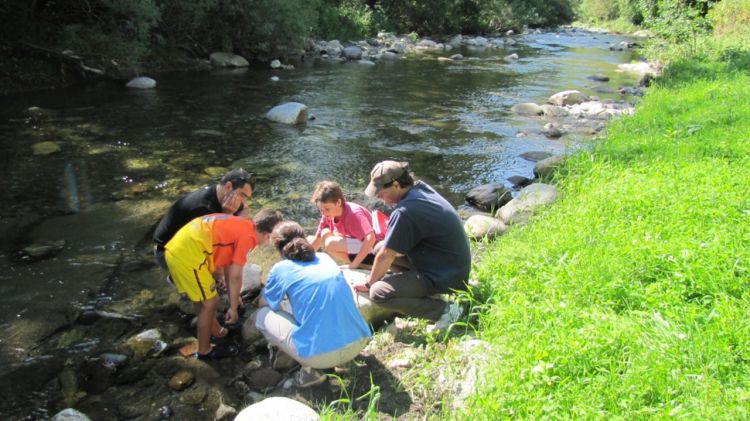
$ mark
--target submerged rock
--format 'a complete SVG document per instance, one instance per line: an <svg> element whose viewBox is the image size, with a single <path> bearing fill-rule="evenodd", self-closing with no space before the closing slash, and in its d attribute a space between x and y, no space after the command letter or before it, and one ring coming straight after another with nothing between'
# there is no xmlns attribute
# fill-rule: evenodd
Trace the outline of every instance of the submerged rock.
<svg viewBox="0 0 750 421"><path fill-rule="evenodd" d="M179 391L183 390L188 387L192 384L195 378L194 374L191 372L186 370L182 370L175 374L169 381L168 385L172 390Z"/></svg>
<svg viewBox="0 0 750 421"><path fill-rule="evenodd" d="M41 142L35 143L32 147L33 151L33 155L39 156L43 156L52 154L60 152L61 150L59 143L51 141Z"/></svg>
<svg viewBox="0 0 750 421"><path fill-rule="evenodd" d="M147 77L137 77L132 79L125 85L127 88L142 89L151 89L156 86L156 82L154 79Z"/></svg>
<svg viewBox="0 0 750 421"><path fill-rule="evenodd" d="M52 417L49 421L92 421L89 417L83 413L75 409L71 408L67 408L59 412Z"/></svg>

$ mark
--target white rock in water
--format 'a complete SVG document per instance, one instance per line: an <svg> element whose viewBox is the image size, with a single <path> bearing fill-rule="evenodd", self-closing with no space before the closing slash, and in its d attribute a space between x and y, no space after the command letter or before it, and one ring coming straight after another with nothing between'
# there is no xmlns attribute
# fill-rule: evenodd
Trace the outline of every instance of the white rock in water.
<svg viewBox="0 0 750 421"><path fill-rule="evenodd" d="M282 65L280 61L276 59L270 62L270 67L273 69L277 69L282 67Z"/></svg>
<svg viewBox="0 0 750 421"><path fill-rule="evenodd" d="M142 89L151 89L156 86L156 82L154 79L147 77L136 77L128 82L125 86L129 88Z"/></svg>
<svg viewBox="0 0 750 421"><path fill-rule="evenodd" d="M280 80L281 79L277 76L272 76L270 79L271 81L276 82Z"/></svg>
<svg viewBox="0 0 750 421"><path fill-rule="evenodd" d="M53 416L50 420L53 421L91 421L91 419L86 415L72 408L68 408L59 412Z"/></svg>
<svg viewBox="0 0 750 421"><path fill-rule="evenodd" d="M296 102L291 102L273 107L266 115L266 119L280 123L293 125L305 123L307 121L308 113L308 108L306 105Z"/></svg>
<svg viewBox="0 0 750 421"><path fill-rule="evenodd" d="M242 410L234 419L234 421L316 421L320 420L320 416L312 409L303 403L284 397L271 397L250 406Z"/></svg>

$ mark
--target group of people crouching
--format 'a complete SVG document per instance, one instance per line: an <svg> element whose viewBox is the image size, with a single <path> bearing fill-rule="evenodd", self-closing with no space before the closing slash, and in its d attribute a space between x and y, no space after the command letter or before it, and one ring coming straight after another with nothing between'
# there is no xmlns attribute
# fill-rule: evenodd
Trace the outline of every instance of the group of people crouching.
<svg viewBox="0 0 750 421"><path fill-rule="evenodd" d="M240 168L230 171L217 183L186 195L173 204L157 226L154 235L156 261L169 272L169 280L194 303L197 319L198 359L213 359L236 355L236 349L211 344L212 340L226 336L229 332L216 318L220 290L228 294L229 306L223 321L226 327L238 323L243 270L249 252L259 245L271 243L284 259L272 267L256 304L261 309L255 313L255 324L267 341L299 362L302 368L295 377L296 385L302 387L318 384L327 378L317 370L334 367L355 359L371 338L370 328L357 309L351 290L367 292L374 303L397 314L436 321L431 330L443 330L461 316L460 305L435 298L436 294L465 290L471 266L470 248L460 220L454 208L430 186L415 179L406 162L382 161L372 169L366 195L379 198L394 208L385 225L384 215L348 201L337 183L328 181L319 182L311 200L323 215L315 235L308 238L300 225L292 221L284 221L279 210L264 209L249 219L247 204L256 187L251 174ZM340 264L352 269L367 265L372 268L365 281L350 286L342 272ZM322 247L327 253L317 252Z"/></svg>

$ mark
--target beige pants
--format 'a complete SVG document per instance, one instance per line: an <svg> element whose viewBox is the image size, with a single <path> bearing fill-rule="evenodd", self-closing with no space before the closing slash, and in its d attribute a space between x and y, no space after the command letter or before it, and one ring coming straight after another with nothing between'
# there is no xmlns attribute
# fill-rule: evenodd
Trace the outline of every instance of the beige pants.
<svg viewBox="0 0 750 421"><path fill-rule="evenodd" d="M270 344L277 347L300 363L301 365L319 369L329 368L341 365L354 359L368 343L370 339L366 337L348 344L339 349L310 357L304 358L298 355L292 339L292 329L295 324L292 315L282 311L276 312L267 307L263 307L258 311L255 322L256 326Z"/></svg>

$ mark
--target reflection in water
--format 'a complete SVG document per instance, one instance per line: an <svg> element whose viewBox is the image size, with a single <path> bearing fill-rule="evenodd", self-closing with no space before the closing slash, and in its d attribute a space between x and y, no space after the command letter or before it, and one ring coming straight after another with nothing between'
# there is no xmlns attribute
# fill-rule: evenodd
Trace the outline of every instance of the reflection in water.
<svg viewBox="0 0 750 421"><path fill-rule="evenodd" d="M87 210L90 206L92 202L91 190L84 160L77 160L78 164L74 165L69 161L65 161L62 178L63 182L61 192L65 205L65 211L76 213Z"/></svg>

